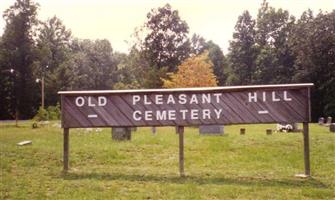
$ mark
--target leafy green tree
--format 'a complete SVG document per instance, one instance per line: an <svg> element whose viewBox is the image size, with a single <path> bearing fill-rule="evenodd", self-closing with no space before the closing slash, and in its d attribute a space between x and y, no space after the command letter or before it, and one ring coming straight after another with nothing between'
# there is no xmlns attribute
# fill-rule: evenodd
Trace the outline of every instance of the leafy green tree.
<svg viewBox="0 0 335 200"><path fill-rule="evenodd" d="M309 10L304 13L298 21L290 38L290 47L296 56L296 59L294 65L296 72L293 78L294 82L311 82L315 84L311 97L312 103L312 116L314 120L321 116L335 116L335 22L335 11L328 13L324 13L320 12L316 17L313 17L313 13Z"/></svg>
<svg viewBox="0 0 335 200"><path fill-rule="evenodd" d="M142 49L151 66L156 66L159 68L168 67L168 71L174 71L179 64L186 58L187 58L190 50L190 45L188 37L188 26L186 22L180 19L179 14L177 10L173 10L169 4L166 5L157 9L152 9L147 15L147 21L144 26L144 29L149 32L145 37L142 45Z"/></svg>
<svg viewBox="0 0 335 200"><path fill-rule="evenodd" d="M71 36L71 31L69 30L63 25L61 20L54 16L45 22L41 22L38 29L37 46L36 50L37 60L34 65L34 73L37 78L45 77L45 101L46 105L56 105L57 102L59 102L59 95L56 93L65 85L62 85L66 70L61 68L65 65L62 64L69 59L70 52Z"/></svg>
<svg viewBox="0 0 335 200"><path fill-rule="evenodd" d="M2 38L2 47L3 49L2 54L3 60L5 57L5 68L13 68L14 72L12 78L6 78L6 86L0 86L6 88L6 97L8 99L4 101L13 105L9 107L14 107L17 114L18 112L21 118L31 118L36 108L36 100L35 96L36 92L35 81L32 72L32 68L35 57L34 52L34 43L33 36L34 34L33 29L38 24L37 13L38 4L30 0L18 0L4 12L3 16L6 23L5 29Z"/></svg>
<svg viewBox="0 0 335 200"><path fill-rule="evenodd" d="M76 77L71 84L70 88L81 89L91 89L95 90L112 89L115 82L117 82L116 71L116 65L113 59L113 50L111 45L109 41L104 39L105 40L97 40L93 41L89 40L74 40L71 48L73 52L69 61L64 65L65 69L69 69Z"/></svg>
<svg viewBox="0 0 335 200"><path fill-rule="evenodd" d="M15 75L12 70L11 72L11 67L7 58L8 52L4 47L1 36L0 39L0 106L0 119L8 119L15 118L15 105L13 101L13 98L15 98L14 91L14 85Z"/></svg>
<svg viewBox="0 0 335 200"><path fill-rule="evenodd" d="M143 79L143 73L138 65L140 63L138 59L138 52L134 47L129 54L129 55L122 53L115 53L114 56L114 60L116 64L117 68L117 82L113 87L113 89L138 89L142 87L140 84L142 83Z"/></svg>
<svg viewBox="0 0 335 200"><path fill-rule="evenodd" d="M276 10L275 8L269 6L267 1L264 0L258 13L256 28L256 41L259 54L256 60L256 64L255 83L265 84L268 83L287 83L291 82L294 71L294 56L289 47L288 41L288 37L290 34L295 20L293 16L290 16L288 11L280 9Z"/></svg>
<svg viewBox="0 0 335 200"><path fill-rule="evenodd" d="M171 72L175 71L177 66L186 58L189 56L190 50L190 43L187 35L189 30L187 23L181 19L177 10L173 10L169 4L166 4L165 6L153 9L147 14L147 20L141 29L136 32L137 41L135 45L139 52L141 61L145 60L148 64L145 70L148 71L145 82L145 87L150 88L161 87L162 83L161 78L166 78L165 72Z"/></svg>
<svg viewBox="0 0 335 200"><path fill-rule="evenodd" d="M235 26L235 31L233 34L233 39L230 43L228 58L229 62L229 75L226 82L229 85L233 84L242 85L250 84L255 81L254 77L255 67L256 69L255 62L257 54L257 50L255 42L255 35L256 37L255 26L256 22L252 18L248 11L244 11L242 15L238 19L238 20Z"/></svg>

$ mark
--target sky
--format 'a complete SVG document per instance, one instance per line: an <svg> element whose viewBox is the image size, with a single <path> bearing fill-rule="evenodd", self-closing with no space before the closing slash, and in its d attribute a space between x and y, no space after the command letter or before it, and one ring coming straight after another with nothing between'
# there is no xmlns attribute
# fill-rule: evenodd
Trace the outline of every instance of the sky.
<svg viewBox="0 0 335 200"><path fill-rule="evenodd" d="M38 17L41 21L56 16L62 20L64 25L72 31L73 36L82 39L108 39L111 43L114 50L125 53L129 50L132 40L131 36L134 32L135 28L144 24L146 20L146 14L153 8L161 7L168 3L175 9L179 11L180 18L186 21L189 27L190 36L195 33L203 37L207 40L211 40L220 46L222 50L226 53L231 39L238 16L241 15L244 10L248 10L255 19L258 11L263 0L169 0L86 0L34 0L40 4L38 13ZM270 6L287 10L298 19L304 10L310 9L316 13L320 10L329 12L335 9L335 0L268 0ZM14 4L15 0L1 0L0 5L0 12L3 13L10 5ZM3 18L0 18L0 35L3 33L5 25Z"/></svg>

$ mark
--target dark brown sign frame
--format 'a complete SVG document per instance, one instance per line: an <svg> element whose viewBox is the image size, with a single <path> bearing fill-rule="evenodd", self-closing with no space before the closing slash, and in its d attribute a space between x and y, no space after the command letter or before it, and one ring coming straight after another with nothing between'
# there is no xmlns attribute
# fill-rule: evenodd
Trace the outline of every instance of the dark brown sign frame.
<svg viewBox="0 0 335 200"><path fill-rule="evenodd" d="M310 88L314 85L311 83L299 84L263 85L198 88L158 89L128 90L83 91L61 91L57 93L61 95L62 115L62 126L64 129L64 171L68 170L68 151L69 129L74 128L97 127L130 127L153 126L176 126L180 141L180 174L184 176L183 161L183 138L184 126L207 125L243 124L266 123L295 123L299 122L303 123L305 170L306 177L310 175L309 153L308 124L310 121Z"/></svg>

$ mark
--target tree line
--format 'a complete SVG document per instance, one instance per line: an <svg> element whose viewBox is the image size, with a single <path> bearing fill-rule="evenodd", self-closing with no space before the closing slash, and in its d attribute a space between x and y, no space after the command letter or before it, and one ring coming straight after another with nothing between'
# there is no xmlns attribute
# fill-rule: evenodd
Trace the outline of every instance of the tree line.
<svg viewBox="0 0 335 200"><path fill-rule="evenodd" d="M94 90L151 88L197 86L268 84L314 82L315 86L312 92L312 116L314 120L320 116L335 116L335 11L328 13L320 11L316 15L310 10L304 11L299 18L295 18L286 10L273 8L265 1L261 4L256 17L251 16L247 9L238 17L228 51L225 55L217 44L196 34L189 36L189 28L187 22L180 18L178 11L173 9L169 4L148 11L146 22L136 29L132 35L133 43L128 54L114 51L110 42L105 39L92 40L76 38L60 19L55 16L45 21L41 21L37 19L39 4L31 0L15 0L17 1L2 14L6 24L4 31L0 38L0 119L12 119L17 113L21 119L28 119L35 115L40 105L41 85L34 80L44 77L45 83L45 105L53 106L60 102L57 92L61 90Z"/></svg>

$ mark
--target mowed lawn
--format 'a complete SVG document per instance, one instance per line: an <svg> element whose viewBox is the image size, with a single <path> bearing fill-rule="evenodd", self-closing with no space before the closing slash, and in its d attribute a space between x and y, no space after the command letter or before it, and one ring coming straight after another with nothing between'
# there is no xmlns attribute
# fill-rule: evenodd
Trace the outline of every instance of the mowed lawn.
<svg viewBox="0 0 335 200"><path fill-rule="evenodd" d="M92 132L88 133L82 129L70 129L70 169L68 173L62 173L63 139L62 129L56 127L53 121L50 125L36 129L31 128L32 122L23 122L18 129L12 124L0 124L1 171L0 192L0 199L157 199L335 199L335 134L329 132L329 128L314 124L310 124L311 166L312 179L304 179L293 177L298 173L303 173L304 169L303 152L303 141L301 133L274 133L270 135L264 134L267 128L275 128L275 124L261 125L241 125L225 126L225 136L201 136L196 128L185 128L185 178L179 178L178 157L178 136L175 132L174 127L157 128L157 134L153 135L150 128L140 128L132 134L132 140L128 142L116 142L111 140L111 129L104 129L100 132ZM15 145L22 140L32 140L33 144L25 146ZM239 130L242 126L246 128L246 135L239 135Z"/></svg>

